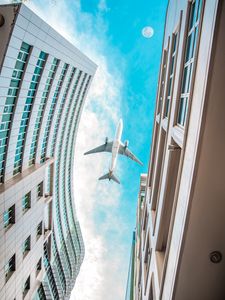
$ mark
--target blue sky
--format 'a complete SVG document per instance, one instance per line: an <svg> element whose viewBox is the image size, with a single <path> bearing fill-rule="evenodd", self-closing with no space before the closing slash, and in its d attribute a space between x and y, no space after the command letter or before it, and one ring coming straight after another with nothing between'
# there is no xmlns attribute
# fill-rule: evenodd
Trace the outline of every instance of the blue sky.
<svg viewBox="0 0 225 300"><path fill-rule="evenodd" d="M75 199L78 217L80 221L86 248L86 256L71 299L76 300L124 300L132 235L135 224L136 204L140 177L140 173L147 173L150 149L156 92L161 54L165 15L167 0L51 0L32 0L27 4L76 46L99 65L88 96L87 103L82 115L77 138L74 173ZM121 181L121 185L105 181L100 183L97 178L107 172L110 159L109 154L98 154L94 156L84 157L83 152L104 142L106 136L113 139L115 127L121 116L124 122L123 139L130 140L129 147L144 163L143 168L124 157L119 158L116 173ZM154 30L153 38L147 39L142 36L141 31L144 26L151 26Z"/></svg>
<svg viewBox="0 0 225 300"><path fill-rule="evenodd" d="M94 15L97 20L100 14L104 19L107 27L107 39L106 46L104 50L108 60L109 69L116 69L116 72L122 73L123 83L121 89L121 109L120 114L124 121L124 128L123 137L130 141L130 147L141 159L144 163L143 169L126 159L121 158L120 166L123 171L121 178L122 183L121 192L121 196L123 200L120 204L120 213L123 217L125 222L129 223L131 227L135 225L136 201L139 185L139 176L141 172L147 172L153 121L154 107L158 76L159 65L161 54L161 47L164 25L165 12L167 1L106 1L100 1L105 3L105 9L100 13L98 8L99 0L91 1L82 0L81 5L81 11ZM154 30L154 36L150 39L145 39L141 34L141 30L145 25L150 25ZM96 214L97 223L101 223L103 215L100 209ZM131 233L122 238L128 242L131 240ZM99 37L105 38L105 32L99 32Z"/></svg>

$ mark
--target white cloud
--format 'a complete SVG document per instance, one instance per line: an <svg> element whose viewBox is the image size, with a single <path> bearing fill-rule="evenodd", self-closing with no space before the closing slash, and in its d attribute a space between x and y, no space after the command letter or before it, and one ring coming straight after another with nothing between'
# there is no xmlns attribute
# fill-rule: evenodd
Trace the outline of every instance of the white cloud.
<svg viewBox="0 0 225 300"><path fill-rule="evenodd" d="M107 181L98 182L98 177L104 174L108 171L109 163L109 155L105 154L98 154L83 157L84 152L98 145L103 143L106 136L110 138L114 135L111 124L115 124L119 117L120 103L120 82L116 77L109 73L106 60L102 60L100 64L88 97L89 101L82 115L80 127L78 132L75 165L75 178L77 178L77 183L75 183L75 193L77 213L79 217L84 238L86 253L85 259L73 293L72 299L79 300L108 300L123 299L124 293L124 273L120 271L124 265L123 256L124 249L119 247L115 250L106 238L112 228L119 233L122 231L122 221L118 220L115 215L120 199L120 186ZM105 217L101 224L96 223L96 214L99 210ZM118 169L117 173L121 174Z"/></svg>
<svg viewBox="0 0 225 300"><path fill-rule="evenodd" d="M91 156L82 156L85 151L99 144L103 143L106 136L113 137L114 133L114 126L120 117L120 110L122 77L118 70L110 70L108 59L105 53L109 50L106 40L107 25L99 15L96 21L91 14L81 12L80 1L73 1L73 10L65 1L61 0L54 4L45 2L44 9L41 1L37 2L32 2L28 5L33 9L62 34L73 42L80 50L84 52L99 66L88 95L88 102L83 112L78 132L75 159L75 172L74 176L76 208L85 243L86 255L74 289L71 296L73 300L116 300L124 299L127 269L127 254L124 246L121 242L126 226L119 215L119 206L121 194L121 186L107 181L98 182L98 177L104 174L108 171L110 157L106 154L98 154ZM100 1L97 8L101 11L106 10L107 6L105 1ZM119 178L122 171L118 168L116 173ZM99 221L98 214L102 216Z"/></svg>

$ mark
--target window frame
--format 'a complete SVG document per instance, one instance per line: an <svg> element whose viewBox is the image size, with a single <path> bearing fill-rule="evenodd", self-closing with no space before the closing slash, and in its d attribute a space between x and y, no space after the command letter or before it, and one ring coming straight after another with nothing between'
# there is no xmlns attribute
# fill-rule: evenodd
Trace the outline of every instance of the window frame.
<svg viewBox="0 0 225 300"><path fill-rule="evenodd" d="M24 215L31 207L31 191L29 191L29 192L25 194L22 198L22 209ZM26 198L27 197L29 198Z"/></svg>
<svg viewBox="0 0 225 300"><path fill-rule="evenodd" d="M38 240L43 234L43 221L42 221L40 222L39 222L36 228L36 240ZM39 227L40 229L40 234L39 231Z"/></svg>
<svg viewBox="0 0 225 300"><path fill-rule="evenodd" d="M193 91L195 80L196 69L198 57L198 52L200 41L201 35L202 21L204 13L205 0L191 0L193 1L188 1L186 17L186 21L184 37L182 56L182 63L181 61L182 68L180 76L179 85L178 95L177 99L176 106L174 121L173 125L179 127L183 132L186 127L186 125L188 122L190 110L192 99ZM188 38L192 33L192 32L196 33L196 29L198 32L197 37L194 44L195 48L192 49L193 54L191 58L186 62L188 42ZM199 4L198 13L199 17L197 21L196 20L190 30L190 24L192 9L192 4L198 2ZM191 64L191 75L189 77L189 81L188 86L189 86L188 92L183 93L182 91L184 84L184 80L185 68ZM184 120L184 124L179 123L179 118L181 103L181 99L184 99L184 103L186 101L185 107ZM187 85L186 81L185 86Z"/></svg>
<svg viewBox="0 0 225 300"><path fill-rule="evenodd" d="M44 184L42 180L37 186L37 191L36 189L37 195L37 200L38 200L43 197L43 190Z"/></svg>
<svg viewBox="0 0 225 300"><path fill-rule="evenodd" d="M29 275L23 285L23 293L22 291L23 295L23 300L25 298L31 287L30 282L30 275Z"/></svg>
<svg viewBox="0 0 225 300"><path fill-rule="evenodd" d="M15 204L12 205L12 206L7 209L9 210L4 211L3 216L3 221L5 230L7 230L12 227L14 223L15 225ZM4 220L7 213L8 215L7 223L5 220ZM11 213L11 217L10 215Z"/></svg>
<svg viewBox="0 0 225 300"><path fill-rule="evenodd" d="M5 278L5 282L7 282L15 271L16 271L16 254L13 254L8 261L6 265L5 263L4 270Z"/></svg>
<svg viewBox="0 0 225 300"><path fill-rule="evenodd" d="M36 265L36 278L41 271L42 269L42 258L41 256Z"/></svg>
<svg viewBox="0 0 225 300"><path fill-rule="evenodd" d="M182 18L182 14L179 19L179 22L172 34L172 36L170 46L170 53L168 53L169 57L169 62L167 57L168 71L167 69L166 83L163 107L163 119L169 119L170 115L171 108L174 95L174 84L176 73L176 69L178 53L179 48L180 34L180 27ZM173 70L172 74L171 75L171 70ZM174 46L175 44L175 48L174 50ZM169 103L169 105L166 104Z"/></svg>
<svg viewBox="0 0 225 300"><path fill-rule="evenodd" d="M23 252L23 257L24 259L26 255L30 252L31 248L31 235L29 235L25 240L23 243L22 247L23 249L22 248Z"/></svg>

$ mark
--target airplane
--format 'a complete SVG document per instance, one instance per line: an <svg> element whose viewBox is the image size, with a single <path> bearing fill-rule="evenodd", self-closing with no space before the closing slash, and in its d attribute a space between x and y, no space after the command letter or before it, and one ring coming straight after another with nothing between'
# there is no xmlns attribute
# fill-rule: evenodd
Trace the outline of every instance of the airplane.
<svg viewBox="0 0 225 300"><path fill-rule="evenodd" d="M128 148L128 140L123 143L121 141L122 132L123 128L123 123L122 119L120 119L117 127L114 140L109 142L107 136L104 144L84 153L84 155L85 155L102 152L111 152L112 154L111 162L110 166L109 171L108 173L100 177L99 180L109 179L109 181L112 180L119 184L120 184L120 182L116 176L113 173L116 166L117 158L118 154L124 155L128 157L136 162L141 165L143 165L143 164Z"/></svg>

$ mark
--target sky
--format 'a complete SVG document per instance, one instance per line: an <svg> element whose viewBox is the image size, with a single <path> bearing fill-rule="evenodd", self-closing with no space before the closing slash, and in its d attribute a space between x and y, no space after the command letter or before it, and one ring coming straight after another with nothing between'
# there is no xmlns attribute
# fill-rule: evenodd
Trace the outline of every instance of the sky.
<svg viewBox="0 0 225 300"><path fill-rule="evenodd" d="M85 245L85 258L71 296L71 300L124 300L126 285L133 228L135 228L136 206L141 173L146 173L148 169L157 85L161 55L163 34L167 0L32 0L26 4L96 63L98 68L89 91L85 107L83 111L79 127L75 151L74 174L74 188L77 216L80 222ZM144 163L143 167L123 157L119 157L115 174L121 181L120 185L113 182L103 181L97 179L109 171L110 153L83 156L84 152L103 143L106 137L112 139L114 135L116 126L121 117L124 125L122 140L129 140L129 148ZM151 26L155 32L151 38L145 38L142 34L142 29L146 26Z"/></svg>

